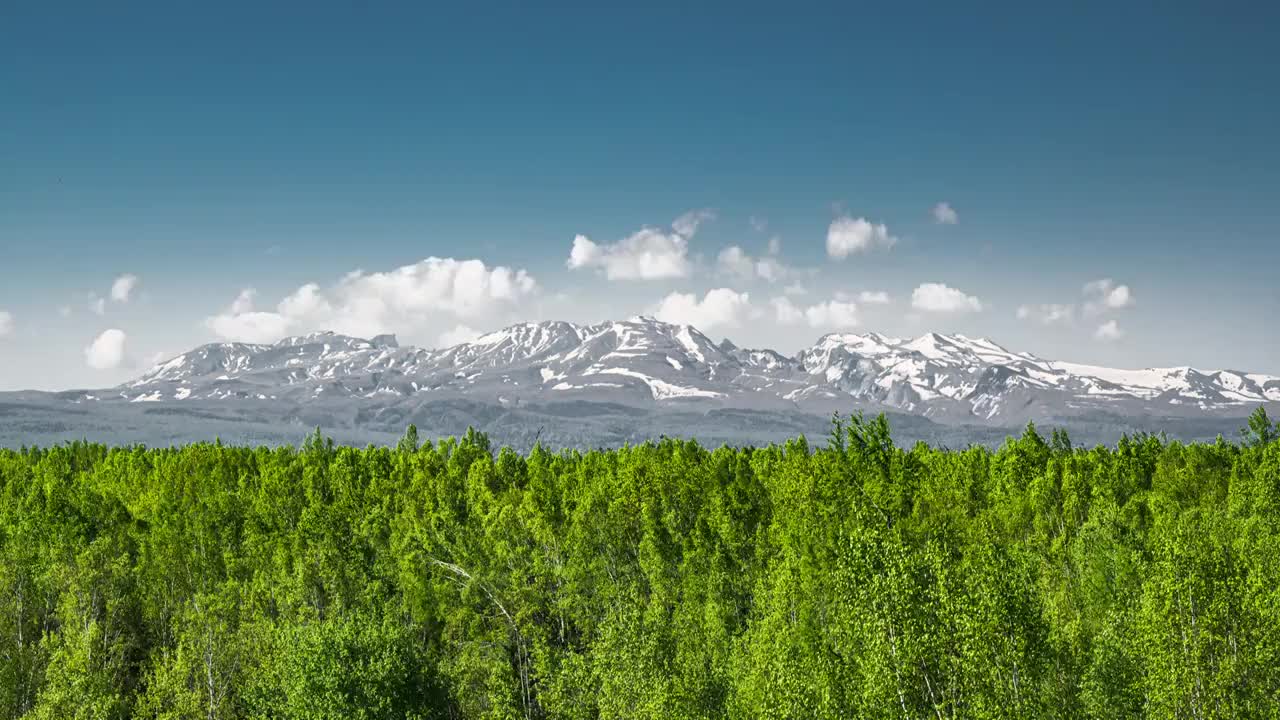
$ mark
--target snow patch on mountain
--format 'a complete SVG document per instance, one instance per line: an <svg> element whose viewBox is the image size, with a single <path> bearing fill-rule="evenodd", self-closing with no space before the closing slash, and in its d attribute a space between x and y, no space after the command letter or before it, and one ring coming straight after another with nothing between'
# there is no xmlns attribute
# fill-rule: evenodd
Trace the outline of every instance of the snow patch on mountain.
<svg viewBox="0 0 1280 720"><path fill-rule="evenodd" d="M365 402L404 402L421 393L495 400L504 405L544 401L569 391L584 400L617 403L703 402L744 408L788 406L817 413L850 406L896 409L944 421L1016 424L1029 419L1102 411L1114 414L1247 413L1249 404L1280 401L1280 377L1229 370L1205 371L1184 367L1128 370L1042 359L1030 353L1010 351L990 339L932 333L901 339L876 333L829 333L790 358L770 349L742 349L726 339L717 345L693 326L666 323L647 316L592 325L553 322L517 324L448 348L426 349L400 346L392 335L366 340L326 332L286 338L274 344L218 343L203 346L159 363L116 391L127 401L152 402L281 398L303 402L352 398Z"/></svg>

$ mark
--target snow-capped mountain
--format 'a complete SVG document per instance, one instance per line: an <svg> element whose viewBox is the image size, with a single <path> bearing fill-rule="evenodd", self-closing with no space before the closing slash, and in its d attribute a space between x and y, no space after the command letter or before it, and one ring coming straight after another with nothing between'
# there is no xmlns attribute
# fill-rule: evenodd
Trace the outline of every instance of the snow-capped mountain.
<svg viewBox="0 0 1280 720"><path fill-rule="evenodd" d="M287 338L275 344L208 344L156 365L136 380L108 392L85 394L82 400L116 398L134 402L257 401L378 400L388 404L456 396L510 407L569 400L644 406L699 405L755 409L794 409L824 413L861 408L885 408L946 422L1012 425L1026 420L1077 417L1097 412L1121 416L1244 415L1257 403L1280 402L1280 377L1226 370L1208 371L1185 367L1122 370L1046 360L1027 353L1012 352L987 339L931 333L909 340L876 334L829 334L790 358L769 349L742 349L727 340L717 344L693 327L638 317L588 326L563 322L521 323L453 347L438 349L401 348L390 335L367 340L326 333Z"/></svg>

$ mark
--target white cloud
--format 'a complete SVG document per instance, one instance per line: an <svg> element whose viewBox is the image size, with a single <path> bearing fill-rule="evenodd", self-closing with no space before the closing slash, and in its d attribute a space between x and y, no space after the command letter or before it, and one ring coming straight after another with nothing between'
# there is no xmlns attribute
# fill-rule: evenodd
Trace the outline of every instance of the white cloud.
<svg viewBox="0 0 1280 720"><path fill-rule="evenodd" d="M645 228L612 245L596 244L584 235L576 235L566 267L573 270L594 267L602 268L607 278L613 280L644 280L687 277L690 273L687 238L677 233L669 233L653 228Z"/></svg>
<svg viewBox="0 0 1280 720"><path fill-rule="evenodd" d="M728 246L719 253L717 260L717 268L721 273L739 276L745 279L752 279L755 275L754 260L738 246Z"/></svg>
<svg viewBox="0 0 1280 720"><path fill-rule="evenodd" d="M700 301L694 293L671 293L664 298L651 313L654 317L665 322L691 325L704 331L714 327L738 327L750 313L751 308L749 294L745 292L740 293L728 288L717 288L708 291Z"/></svg>
<svg viewBox="0 0 1280 720"><path fill-rule="evenodd" d="M293 320L279 312L252 310L252 300L256 293L252 288L243 289L225 313L207 318L205 322L207 327L224 340L253 343L268 343L277 341L288 334Z"/></svg>
<svg viewBox="0 0 1280 720"><path fill-rule="evenodd" d="M437 346L441 348L453 347L453 346L472 342L481 336L482 333L464 324L460 324L440 335L437 341Z"/></svg>
<svg viewBox="0 0 1280 720"><path fill-rule="evenodd" d="M314 283L304 284L268 311L254 309L255 292L250 288L241 292L224 313L206 319L206 325L222 338L250 342L274 342L286 334L328 329L362 338L389 332L415 335L427 327L462 318L481 318L518 305L537 291L536 280L525 271L500 266L489 268L482 261L433 257L386 272L367 273L359 269L344 276L327 291Z"/></svg>
<svg viewBox="0 0 1280 720"><path fill-rule="evenodd" d="M256 294L256 290L252 288L246 288L241 291L233 301L230 307L230 314L239 314L251 311Z"/></svg>
<svg viewBox="0 0 1280 720"><path fill-rule="evenodd" d="M858 293L857 298L858 301L865 304L887 304L891 301L887 292L883 291L867 291L865 290Z"/></svg>
<svg viewBox="0 0 1280 720"><path fill-rule="evenodd" d="M110 290L110 296L113 301L124 303L128 301L138 282L138 276L131 274L123 274L115 279Z"/></svg>
<svg viewBox="0 0 1280 720"><path fill-rule="evenodd" d="M940 202L933 207L932 212L936 224L954 225L958 223L958 213L946 202Z"/></svg>
<svg viewBox="0 0 1280 720"><path fill-rule="evenodd" d="M107 299L99 297L94 293L90 293L88 297L88 309L93 313L100 316L105 314L106 300Z"/></svg>
<svg viewBox="0 0 1280 720"><path fill-rule="evenodd" d="M571 252L566 264L569 269L576 269L602 263L605 250L584 235L579 234L575 236L571 248Z"/></svg>
<svg viewBox="0 0 1280 720"><path fill-rule="evenodd" d="M981 311L983 306L979 298L970 295L941 283L924 283L913 289L911 305L914 309L930 312L956 313L960 312Z"/></svg>
<svg viewBox="0 0 1280 720"><path fill-rule="evenodd" d="M776 319L779 323L787 325L807 324L812 327L850 328L858 325L857 304L837 299L821 302L805 307L798 306L785 296L771 298L770 303L774 309Z"/></svg>
<svg viewBox="0 0 1280 720"><path fill-rule="evenodd" d="M757 260L755 267L757 275L768 282L773 283L781 280L792 273L791 268L772 257L765 257Z"/></svg>
<svg viewBox="0 0 1280 720"><path fill-rule="evenodd" d="M784 288L783 291L784 295L795 296L808 294L808 290L802 283L795 283Z"/></svg>
<svg viewBox="0 0 1280 720"><path fill-rule="evenodd" d="M1121 309L1133 305L1134 299L1129 286L1116 284L1111 278L1104 278L1086 283L1081 289L1085 300L1082 307L1069 303L1026 304L1018 307L1015 316L1020 320L1029 320L1046 325L1074 323L1079 308L1083 311L1083 316L1095 316L1108 311ZM1111 328L1100 333L1107 334L1119 328Z"/></svg>
<svg viewBox="0 0 1280 720"><path fill-rule="evenodd" d="M858 325L857 312L857 307L855 303L830 300L807 307L805 311L805 317L811 327L827 327L846 328Z"/></svg>
<svg viewBox="0 0 1280 720"><path fill-rule="evenodd" d="M775 311L775 316L778 322L785 325L789 325L800 324L804 319L804 313L788 296L773 297L770 302Z"/></svg>
<svg viewBox="0 0 1280 720"><path fill-rule="evenodd" d="M676 218L672 223L672 229L681 236L687 239L692 238L696 233L700 225L716 218L716 211L709 209L690 210Z"/></svg>
<svg viewBox="0 0 1280 720"><path fill-rule="evenodd" d="M778 255L781 251L781 238L777 236L773 236L768 240L767 250L770 255Z"/></svg>
<svg viewBox="0 0 1280 720"><path fill-rule="evenodd" d="M1109 308L1121 308L1126 307L1132 304L1133 300L1131 292L1127 285L1122 285L1113 289L1107 294L1105 302Z"/></svg>
<svg viewBox="0 0 1280 720"><path fill-rule="evenodd" d="M778 282L791 273L791 269L773 257L754 258L737 246L728 246L719 253L717 260L717 269L721 274L733 276L746 280L751 280L757 277L771 283Z"/></svg>
<svg viewBox="0 0 1280 720"><path fill-rule="evenodd" d="M874 224L863 218L852 218L843 214L829 225L826 242L827 253L831 258L842 259L852 254L866 252L878 247L888 249L897 243L897 237L890 235L885 224Z"/></svg>
<svg viewBox="0 0 1280 720"><path fill-rule="evenodd" d="M1117 284L1110 278L1105 278L1088 282L1083 286L1082 291L1087 300L1085 306L1085 311L1090 314L1095 314L1109 310L1122 309L1133 304L1134 298L1130 289L1127 285Z"/></svg>
<svg viewBox="0 0 1280 720"><path fill-rule="evenodd" d="M1121 339L1124 335L1123 331L1115 320L1110 320L1099 325L1094 334L1095 338L1102 341L1113 341Z"/></svg>
<svg viewBox="0 0 1280 720"><path fill-rule="evenodd" d="M1021 320L1033 320L1047 325L1072 322L1074 318L1075 307L1070 304L1040 304L1038 305L1020 305L1016 311L1016 317Z"/></svg>
<svg viewBox="0 0 1280 720"><path fill-rule="evenodd" d="M84 351L87 364L94 369L105 370L119 368L125 362L125 348L127 335L121 330L115 328L106 330L96 337L90 345Z"/></svg>
<svg viewBox="0 0 1280 720"><path fill-rule="evenodd" d="M607 278L613 280L644 280L688 277L691 270L688 254L688 242L696 233L700 225L715 218L715 212L708 209L688 211L674 220L670 232L648 226L613 244L599 244L582 234L575 235L566 265L571 270L595 267L603 270Z"/></svg>
<svg viewBox="0 0 1280 720"><path fill-rule="evenodd" d="M280 301L278 307L279 313L286 317L312 317L332 314L333 308L323 294L318 284L308 282ZM357 296L354 301L358 304L368 304L373 298Z"/></svg>
<svg viewBox="0 0 1280 720"><path fill-rule="evenodd" d="M14 316L9 311L0 311L0 339L11 335L14 329Z"/></svg>

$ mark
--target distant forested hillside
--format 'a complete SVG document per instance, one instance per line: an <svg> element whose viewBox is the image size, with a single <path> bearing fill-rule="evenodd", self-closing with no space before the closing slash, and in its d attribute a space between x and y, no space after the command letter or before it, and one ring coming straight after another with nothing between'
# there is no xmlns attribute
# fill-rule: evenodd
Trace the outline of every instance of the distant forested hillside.
<svg viewBox="0 0 1280 720"><path fill-rule="evenodd" d="M299 450L197 444L169 450L73 443L44 449L0 450L0 718L1280 718L1280 438L1260 411L1238 442L1186 445L1152 436L1126 437L1114 447L1075 448L1061 432L1044 439L1033 428L997 449L896 448L884 419L840 421L822 442L711 450L676 439L601 452L496 451L481 434L421 445L412 427L397 448L340 448L316 434Z"/></svg>

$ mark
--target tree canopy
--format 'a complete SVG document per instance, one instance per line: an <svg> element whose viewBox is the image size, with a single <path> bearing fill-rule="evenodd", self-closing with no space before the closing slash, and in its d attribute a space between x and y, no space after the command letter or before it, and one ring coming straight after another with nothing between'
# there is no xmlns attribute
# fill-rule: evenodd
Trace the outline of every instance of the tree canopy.
<svg viewBox="0 0 1280 720"><path fill-rule="evenodd" d="M1076 448L1061 431L1044 438L1033 427L996 450L895 446L884 418L839 420L824 448L800 438L776 446L708 449L677 438L609 451L517 452L492 448L484 435L422 442L411 427L397 447L338 447L317 432L298 449L197 444L178 448L114 447L85 443L0 451L0 718L1280 718L1280 439L1263 412L1238 443L1184 444L1149 435L1122 438L1115 447Z"/></svg>

